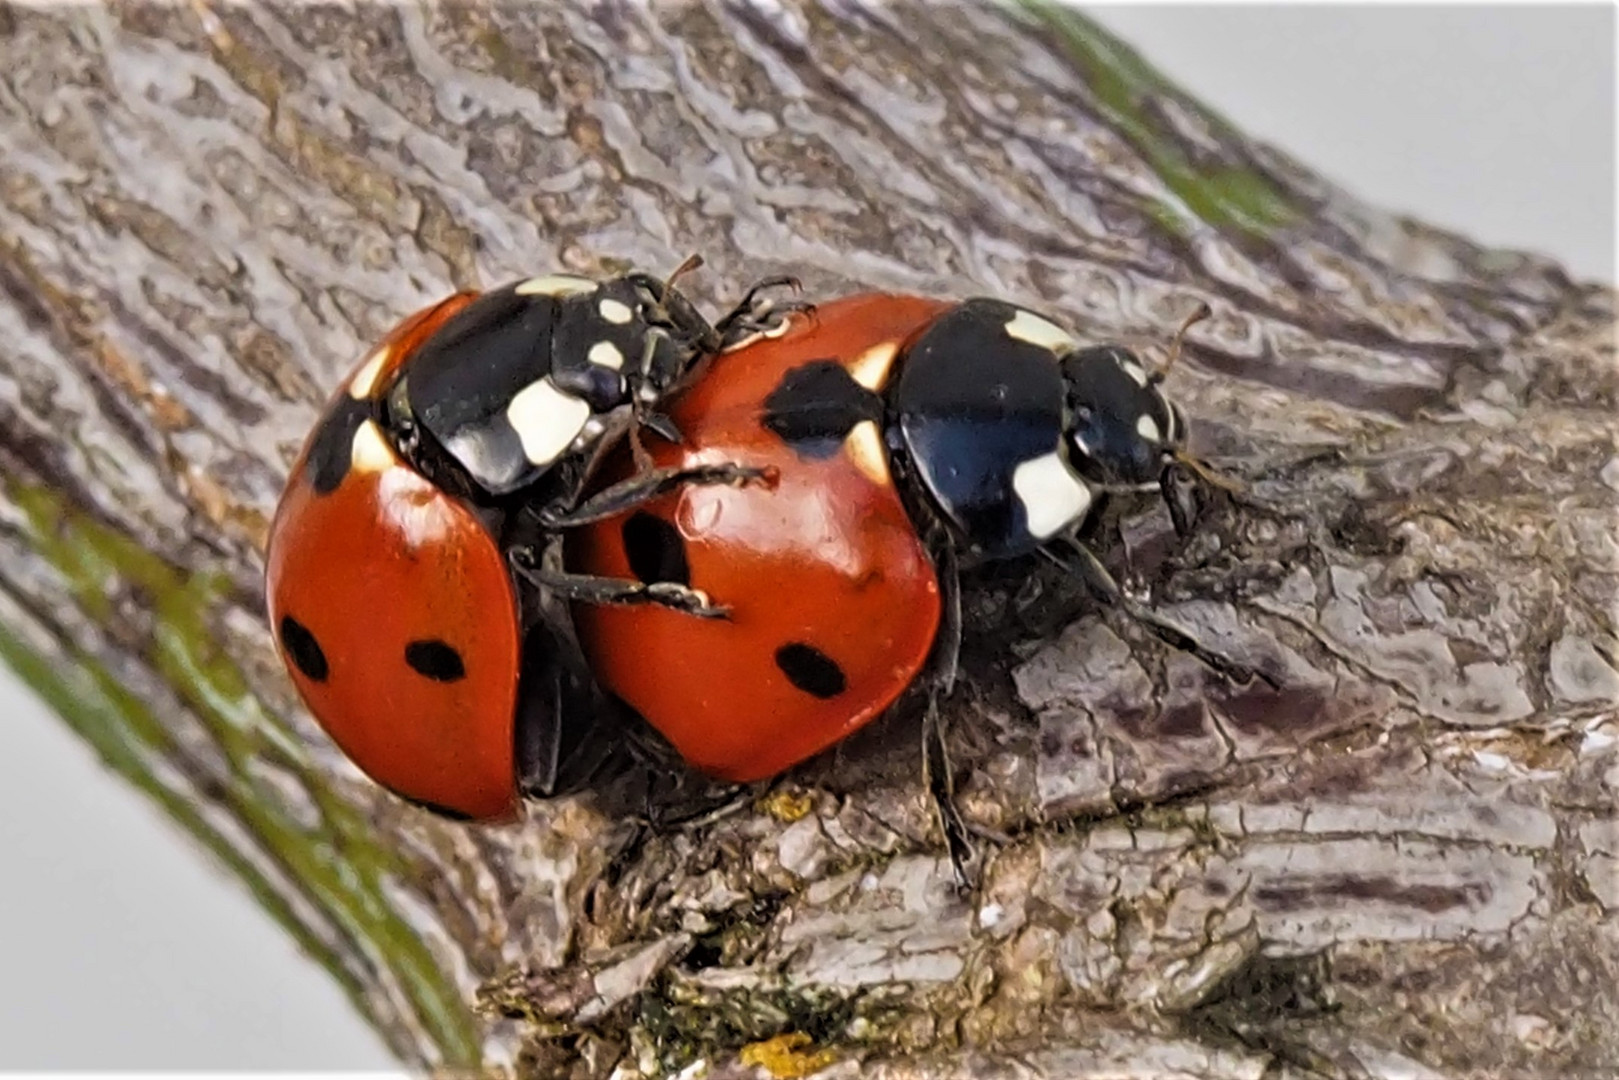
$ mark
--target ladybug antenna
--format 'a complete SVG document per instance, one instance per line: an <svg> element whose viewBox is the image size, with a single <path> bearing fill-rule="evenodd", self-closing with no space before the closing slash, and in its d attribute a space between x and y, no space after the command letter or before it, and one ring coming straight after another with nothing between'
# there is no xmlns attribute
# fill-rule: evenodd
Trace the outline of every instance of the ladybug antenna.
<svg viewBox="0 0 1619 1080"><path fill-rule="evenodd" d="M1151 383L1155 384L1162 383L1181 356L1183 339L1191 327L1212 316L1212 310L1207 302L1200 301L1197 307L1185 320L1173 338L1164 363L1154 372L1149 377Z"/></svg>
<svg viewBox="0 0 1619 1080"><path fill-rule="evenodd" d="M1176 450L1172 456L1176 462L1185 466L1206 483L1236 495L1244 493L1244 487L1239 481L1222 476L1201 460L1182 450Z"/></svg>
<svg viewBox="0 0 1619 1080"><path fill-rule="evenodd" d="M672 290L678 279L698 269L705 264L701 254L693 253L671 272L663 284L666 292Z"/></svg>

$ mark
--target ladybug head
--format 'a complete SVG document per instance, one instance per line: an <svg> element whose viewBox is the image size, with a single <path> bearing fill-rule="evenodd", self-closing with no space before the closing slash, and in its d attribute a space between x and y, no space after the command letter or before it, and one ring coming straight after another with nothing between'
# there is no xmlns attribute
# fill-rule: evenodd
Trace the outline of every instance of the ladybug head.
<svg viewBox="0 0 1619 1080"><path fill-rule="evenodd" d="M648 327L648 351L636 379L635 394L643 404L654 404L684 383L700 360L720 347L719 336L713 327L675 286L679 278L702 265L700 256L692 255L663 281L641 272L628 276L642 295L641 313Z"/></svg>
<svg viewBox="0 0 1619 1080"><path fill-rule="evenodd" d="M1131 351L1111 345L1077 350L1062 361L1066 390L1065 431L1071 461L1085 478L1099 484L1131 487L1157 484L1184 446L1186 428L1183 416L1161 389L1163 370L1149 371Z"/></svg>
<svg viewBox="0 0 1619 1080"><path fill-rule="evenodd" d="M1096 484L1141 487L1167 483L1171 464L1189 460L1185 452L1187 429L1184 416L1163 391L1162 384L1181 353L1182 342L1189 328L1212 315L1209 305L1200 303L1176 332L1163 365L1149 370L1134 352L1117 346L1092 347L1074 352L1063 360L1063 375L1066 389L1065 433L1071 460L1082 475Z"/></svg>

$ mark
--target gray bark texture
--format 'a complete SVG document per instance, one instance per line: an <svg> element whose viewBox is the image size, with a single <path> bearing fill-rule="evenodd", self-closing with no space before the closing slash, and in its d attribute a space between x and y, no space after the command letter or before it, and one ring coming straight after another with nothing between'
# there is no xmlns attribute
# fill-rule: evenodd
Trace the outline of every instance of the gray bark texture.
<svg viewBox="0 0 1619 1080"><path fill-rule="evenodd" d="M0 9L0 651L98 751L243 880L411 1064L565 1077L1271 1077L1594 1076L1619 1070L1619 771L1614 294L1534 257L1498 251L1369 208L1209 113L1080 16L1050 7L804 1L251 5L192 2ZM387 326L447 291L548 271L668 270L693 251L708 259L691 288L710 313L761 274L798 274L812 299L867 288L1008 298L1050 312L1086 337L1156 352L1199 299L1214 307L1171 379L1202 454L1243 491L1211 498L1199 533L1180 543L1161 508L1126 519L1106 558L1139 599L1280 685L1236 685L1096 606L1052 568L1022 564L968 579L964 682L946 708L964 815L981 835L981 888L957 895L918 767L916 712L902 710L723 817L642 839L587 796L534 805L521 826L484 830L439 822L383 794L346 763L297 704L262 626L261 544L289 463L327 390Z"/></svg>

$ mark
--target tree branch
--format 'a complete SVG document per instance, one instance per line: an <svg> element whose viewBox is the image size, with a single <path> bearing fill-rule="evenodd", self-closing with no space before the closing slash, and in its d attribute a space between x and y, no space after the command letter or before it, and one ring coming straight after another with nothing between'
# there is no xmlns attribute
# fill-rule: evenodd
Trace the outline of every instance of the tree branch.
<svg viewBox="0 0 1619 1080"><path fill-rule="evenodd" d="M0 7L0 341L0 653L118 770L228 864L413 1064L519 1063L536 1076L652 1075L703 1058L718 1076L747 1075L746 1060L833 1076L1328 1075L1596 1073L1619 1065L1614 581L1619 572L1613 295L1536 258L1498 251L1368 208L1194 103L1094 25L1064 8L832 4L225 6ZM730 816L624 847L629 831L586 797L537 806L524 826L483 831L429 820L359 778L296 705L262 625L261 542L287 467L328 387L393 320L451 290L541 271L671 267L692 250L709 260L697 294L712 309L762 274L797 273L813 298L864 288L1003 297L1052 311L1087 337L1158 348L1198 299L1214 306L1174 377L1203 453L1246 489L1212 503L1196 540L1177 544L1162 513L1128 521L1110 558L1132 589L1216 650L1274 675L1283 689L1233 686L1092 607L1051 569L1016 565L969 581L965 678L950 715L966 816L987 838L982 894L956 897L920 781L913 717L900 712Z"/></svg>

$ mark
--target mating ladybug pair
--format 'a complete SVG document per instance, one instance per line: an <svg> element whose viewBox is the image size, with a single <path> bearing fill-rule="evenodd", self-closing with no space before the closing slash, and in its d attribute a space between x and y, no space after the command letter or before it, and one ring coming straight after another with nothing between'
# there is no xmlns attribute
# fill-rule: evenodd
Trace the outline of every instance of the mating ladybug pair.
<svg viewBox="0 0 1619 1080"><path fill-rule="evenodd" d="M463 292L403 322L361 363L329 405L298 460L272 527L268 557L269 612L275 638L302 697L341 748L380 784L431 809L476 820L511 817L523 791L546 796L575 786L607 749L593 744L593 717L611 695L636 710L698 771L737 783L770 777L827 748L875 717L924 677L933 693L949 691L960 633L956 572L964 564L1043 553L1180 644L1182 636L1127 600L1077 534L1110 495L1160 490L1182 532L1192 517L1183 417L1161 390L1162 375L1117 346L1085 347L1046 318L1007 303L867 293L821 305L773 308L754 290L718 324L708 324L673 286L637 273L605 282L553 274L478 295Z"/></svg>

